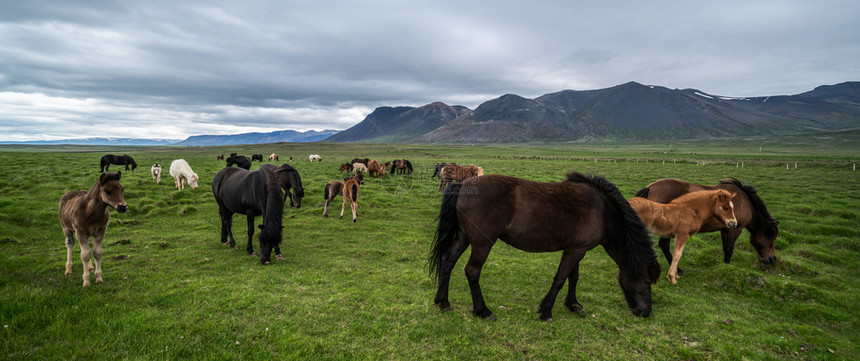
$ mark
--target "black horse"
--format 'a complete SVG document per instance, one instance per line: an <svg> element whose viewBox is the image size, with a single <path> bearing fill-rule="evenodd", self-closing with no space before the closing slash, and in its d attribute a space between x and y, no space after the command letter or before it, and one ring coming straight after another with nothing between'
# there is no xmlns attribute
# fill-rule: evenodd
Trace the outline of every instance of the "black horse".
<svg viewBox="0 0 860 361"><path fill-rule="evenodd" d="M301 206L301 200L304 194L301 178L297 170L288 164L285 163L280 167L270 164L265 164L260 167L260 169L266 168L275 172L278 176L278 181L284 192L284 202L288 197L290 200L290 206L299 209ZM292 189L294 190L294 194L289 191Z"/></svg>
<svg viewBox="0 0 860 361"><path fill-rule="evenodd" d="M254 161L258 161L262 162L263 160L263 155L261 154L252 154L251 159L252 163Z"/></svg>
<svg viewBox="0 0 860 361"><path fill-rule="evenodd" d="M616 186L602 177L570 172L565 181L552 183L536 182L503 175L489 175L471 178L448 186L442 200L438 226L429 261L431 274L438 280L438 288L434 302L443 310L449 310L448 286L452 270L458 259L470 245L472 249L465 271L472 296L474 315L494 320L493 313L485 304L479 282L481 269L498 238L518 249L530 252L563 252L559 266L550 288L540 304L538 311L541 320L551 320L553 307L557 294L569 278L569 286L564 305L574 313L583 309L576 297L576 287L579 276L579 263L589 249L601 245L619 267L618 279L629 307L634 315L648 317L652 308L651 285L659 279L660 269L648 231Z"/></svg>
<svg viewBox="0 0 860 361"><path fill-rule="evenodd" d="M226 158L226 166L231 167L235 164L237 167L242 168L249 170L251 166L251 160L247 157L240 155L235 154L237 153L231 153L230 157Z"/></svg>
<svg viewBox="0 0 860 361"><path fill-rule="evenodd" d="M267 168L251 171L240 168L226 167L219 171L215 176L212 183L213 193L217 202L221 219L221 243L236 248L236 243L232 233L232 217L234 213L245 214L247 218L248 244L246 248L249 255L254 255L252 243L254 228L254 218L259 215L263 217L259 239L261 253L260 262L265 265L270 263L271 252L274 248L277 259L282 259L279 246L282 240L282 222L284 199L277 172Z"/></svg>
<svg viewBox="0 0 860 361"><path fill-rule="evenodd" d="M126 171L129 171L129 165L131 165L131 171L137 168L137 164L132 157L127 155L117 156L110 154L103 156L100 161L100 171L103 173L108 171L109 165L113 164L118 165L124 165Z"/></svg>
<svg viewBox="0 0 860 361"><path fill-rule="evenodd" d="M362 164L366 166L367 166L370 159L368 158L354 158L349 164L361 163Z"/></svg>

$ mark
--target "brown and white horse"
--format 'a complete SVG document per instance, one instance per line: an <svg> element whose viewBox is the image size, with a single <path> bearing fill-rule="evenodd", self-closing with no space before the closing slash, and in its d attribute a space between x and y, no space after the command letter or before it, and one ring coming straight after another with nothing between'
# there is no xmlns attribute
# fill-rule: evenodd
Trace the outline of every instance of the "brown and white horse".
<svg viewBox="0 0 860 361"><path fill-rule="evenodd" d="M737 194L722 190L707 190L688 193L673 200L669 204L658 203L642 197L634 197L629 200L630 205L651 232L663 238L675 238L674 250L670 268L667 274L668 279L672 284L677 284L679 262L688 239L699 231L706 224L713 221L719 222L731 230L737 226L737 220L734 213L734 205L731 199Z"/></svg>
<svg viewBox="0 0 860 361"><path fill-rule="evenodd" d="M444 189L447 184L453 181L461 182L469 178L475 177L483 175L483 169L484 168L472 165L462 167L455 164L448 164L441 169L440 176L441 181L438 190L440 192Z"/></svg>
<svg viewBox="0 0 860 361"><path fill-rule="evenodd" d="M101 263L102 251L102 243L110 216L108 208L112 208L122 213L129 209L123 195L124 187L119 181L123 177L121 172L101 174L98 180L89 191L71 191L62 196L59 202L59 221L63 230L67 252L65 275L72 275L72 253L76 237L81 247L81 259L83 263L83 287L90 286L90 269L93 269L93 258L95 262L95 283L103 283ZM89 251L89 237L93 237L93 250Z"/></svg>
<svg viewBox="0 0 860 361"><path fill-rule="evenodd" d="M359 181L357 176L345 181L342 188L342 195L343 199L342 208L339 219L342 219L343 215L347 202L349 202L352 213L352 219L355 224L357 217L357 200L359 192Z"/></svg>

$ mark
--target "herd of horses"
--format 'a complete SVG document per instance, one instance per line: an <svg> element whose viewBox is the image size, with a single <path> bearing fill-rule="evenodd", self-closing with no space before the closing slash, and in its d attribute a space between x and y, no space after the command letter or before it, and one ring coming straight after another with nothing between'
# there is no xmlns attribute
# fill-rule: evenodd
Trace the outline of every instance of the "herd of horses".
<svg viewBox="0 0 860 361"><path fill-rule="evenodd" d="M485 303L480 285L480 274L492 247L499 240L526 252L562 252L562 258L548 291L537 309L541 320L551 320L555 300L565 282L570 282L564 304L573 313L583 309L576 296L580 262L587 252L600 244L619 268L618 281L629 308L634 315L646 317L652 313L651 289L662 273L650 235L659 236L659 246L670 266L666 277L674 285L683 272L678 266L686 243L695 233L720 231L725 263L729 263L738 237L745 228L762 264L775 263L774 241L778 234L778 221L773 218L754 187L734 179L724 180L715 185L699 185L676 179L658 180L637 191L632 198L625 198L614 183L601 176L569 172L561 182L538 182L505 175L484 175L481 167L438 162L432 177L439 177L442 196L436 231L432 241L428 264L437 287L434 303L443 310L451 310L447 292L452 270L465 249L472 248L464 270L473 300L472 311L476 316L494 320L494 314ZM232 231L232 216L237 213L247 216L247 254L255 255L252 244L256 216L262 216L259 239L261 264L270 264L273 251L276 259L283 259L279 246L282 240L284 204L289 197L291 207L300 208L304 190L299 172L290 165L263 164L257 170L249 171L251 159L233 153L213 178L212 189L221 216L221 244L236 248ZM72 274L72 249L76 238L80 244L84 286L90 286L90 270L95 268L95 283L103 282L101 266L102 244L111 208L121 213L129 209L123 195L122 172L107 172L107 165L114 164L137 167L132 157L107 155L101 159L102 174L89 191L70 191L60 199L59 216L67 248L66 275ZM384 163L369 158L356 158L340 165L340 172L347 171L347 176L325 184L323 217L327 217L329 204L339 195L343 198L341 219L348 202L356 223L359 189L364 183L364 175L381 178L384 173L412 175L412 162L402 159ZM177 159L178 164L191 171L186 161ZM93 238L93 252L89 251L89 238ZM670 249L671 238L675 240L674 249ZM268 160L278 160L274 153Z"/></svg>

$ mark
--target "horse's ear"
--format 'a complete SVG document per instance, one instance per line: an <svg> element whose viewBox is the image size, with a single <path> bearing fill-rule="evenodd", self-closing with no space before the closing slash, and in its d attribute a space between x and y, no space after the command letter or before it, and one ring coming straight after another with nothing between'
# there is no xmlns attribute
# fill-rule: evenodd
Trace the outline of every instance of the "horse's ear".
<svg viewBox="0 0 860 361"><path fill-rule="evenodd" d="M733 199L737 194L737 192L733 192L732 194L731 192L731 196L730 199Z"/></svg>
<svg viewBox="0 0 860 361"><path fill-rule="evenodd" d="M117 179L116 179L117 181L121 180L122 176L122 175L121 171L118 171L116 175Z"/></svg>
<svg viewBox="0 0 860 361"><path fill-rule="evenodd" d="M104 184L107 180L107 175L106 173L102 173L99 178L99 180L100 184Z"/></svg>

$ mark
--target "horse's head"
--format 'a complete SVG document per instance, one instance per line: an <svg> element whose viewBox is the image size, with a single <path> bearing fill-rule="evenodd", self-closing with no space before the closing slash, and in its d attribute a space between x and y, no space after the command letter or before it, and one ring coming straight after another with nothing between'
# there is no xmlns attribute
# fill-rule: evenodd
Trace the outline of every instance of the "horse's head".
<svg viewBox="0 0 860 361"><path fill-rule="evenodd" d="M644 271L635 275L622 269L619 275L619 282L622 289L631 312L636 316L647 317L651 316L652 304L651 286L660 278L661 268L659 263L655 257L646 265Z"/></svg>
<svg viewBox="0 0 860 361"><path fill-rule="evenodd" d="M725 190L718 190L714 196L715 197L714 210L714 216L729 229L734 229L738 225L734 210L734 205L732 200L736 193L731 193Z"/></svg>
<svg viewBox="0 0 860 361"><path fill-rule="evenodd" d="M760 261L766 264L773 264L776 260L774 243L779 231L778 229L779 221L771 218L769 218L764 221L765 225L757 225L758 227L762 227L764 229L759 229L750 233L750 242L756 250L760 257Z"/></svg>
<svg viewBox="0 0 860 361"><path fill-rule="evenodd" d="M358 172L352 177L360 184L358 185L363 185L364 183L363 173L362 172Z"/></svg>
<svg viewBox="0 0 860 361"><path fill-rule="evenodd" d="M99 197L101 201L118 211L119 213L123 213L129 209L124 197L123 193L124 189L123 185L119 182L122 176L121 172L112 173L111 171L107 173L102 173L99 179Z"/></svg>
<svg viewBox="0 0 860 361"><path fill-rule="evenodd" d="M193 189L197 189L198 187L198 182L199 178L197 174L193 174L190 178L188 178L187 182L192 188Z"/></svg>

